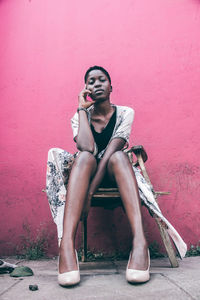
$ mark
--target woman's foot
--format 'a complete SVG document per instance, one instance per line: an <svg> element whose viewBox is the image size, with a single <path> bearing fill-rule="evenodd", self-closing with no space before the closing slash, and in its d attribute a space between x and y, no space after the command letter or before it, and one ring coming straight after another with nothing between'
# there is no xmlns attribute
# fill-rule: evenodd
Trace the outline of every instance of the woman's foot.
<svg viewBox="0 0 200 300"><path fill-rule="evenodd" d="M149 267L150 269L150 257L148 248L145 246L139 246L141 247L136 247L131 251L126 271L126 278L128 282L133 283L142 283L148 281L150 278Z"/></svg>
<svg viewBox="0 0 200 300"><path fill-rule="evenodd" d="M61 243L59 251L59 273L69 272L71 271L78 270L77 262L76 257L75 249L74 248L73 243L69 242L67 243L63 241L61 241Z"/></svg>
<svg viewBox="0 0 200 300"><path fill-rule="evenodd" d="M145 246L136 246L138 247L134 247L130 254L128 266L129 269L142 270L147 270L149 261L148 260L148 248Z"/></svg>
<svg viewBox="0 0 200 300"><path fill-rule="evenodd" d="M60 248L59 264L58 283L63 286L70 286L78 284L80 281L80 273L79 269L78 258L76 250L75 251L73 247L65 247L64 248L63 243ZM74 259L75 256L75 261Z"/></svg>

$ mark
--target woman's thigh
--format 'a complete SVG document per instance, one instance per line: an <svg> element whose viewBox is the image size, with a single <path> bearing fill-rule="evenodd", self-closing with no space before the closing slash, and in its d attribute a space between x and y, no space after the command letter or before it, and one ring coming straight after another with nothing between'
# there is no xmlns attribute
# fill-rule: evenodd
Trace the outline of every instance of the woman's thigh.
<svg viewBox="0 0 200 300"><path fill-rule="evenodd" d="M123 151L117 151L113 153L109 159L107 166L107 171L111 179L112 177L114 181L116 177L119 173L123 175L123 179L125 179L128 177L125 175L132 173L133 173L132 165L129 159L127 154Z"/></svg>

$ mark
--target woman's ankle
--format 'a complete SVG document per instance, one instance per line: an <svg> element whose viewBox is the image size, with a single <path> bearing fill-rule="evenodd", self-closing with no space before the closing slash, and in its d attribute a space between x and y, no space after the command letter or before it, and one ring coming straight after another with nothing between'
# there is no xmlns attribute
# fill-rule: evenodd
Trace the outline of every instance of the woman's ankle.
<svg viewBox="0 0 200 300"><path fill-rule="evenodd" d="M67 272L74 270L75 270L79 267L77 265L76 254L75 249L73 245L66 245L68 246L62 245L59 250L59 271L60 273Z"/></svg>
<svg viewBox="0 0 200 300"><path fill-rule="evenodd" d="M74 249L74 239L70 238L62 238L59 249L62 250L62 249L66 251L68 248L70 252L71 249Z"/></svg>
<svg viewBox="0 0 200 300"><path fill-rule="evenodd" d="M133 241L132 245L133 249L136 248L147 249L148 247L148 245L146 239L140 239L142 238L137 239L139 238L134 238Z"/></svg>

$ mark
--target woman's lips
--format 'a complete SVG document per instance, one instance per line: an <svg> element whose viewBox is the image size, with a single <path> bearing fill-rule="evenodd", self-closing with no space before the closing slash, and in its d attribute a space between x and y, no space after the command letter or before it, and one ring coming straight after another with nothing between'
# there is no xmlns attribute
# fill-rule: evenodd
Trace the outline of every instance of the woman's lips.
<svg viewBox="0 0 200 300"><path fill-rule="evenodd" d="M103 93L105 91L103 89L99 89L97 90L93 93L98 94Z"/></svg>

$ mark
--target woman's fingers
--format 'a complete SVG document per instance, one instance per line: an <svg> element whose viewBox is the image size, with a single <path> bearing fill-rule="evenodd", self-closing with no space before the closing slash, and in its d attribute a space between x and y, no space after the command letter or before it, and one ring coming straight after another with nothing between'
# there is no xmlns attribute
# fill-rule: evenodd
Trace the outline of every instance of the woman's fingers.
<svg viewBox="0 0 200 300"><path fill-rule="evenodd" d="M85 108L89 108L93 103L94 105L94 101L90 100L92 101L88 101L86 98L88 94L91 94L91 91L85 88L85 89L82 90L79 95L79 106Z"/></svg>
<svg viewBox="0 0 200 300"><path fill-rule="evenodd" d="M84 89L83 92L84 95L91 94L91 91L87 89Z"/></svg>
<svg viewBox="0 0 200 300"><path fill-rule="evenodd" d="M83 90L80 92L84 94L87 93L91 93L91 91L90 90L86 88L86 85Z"/></svg>
<svg viewBox="0 0 200 300"><path fill-rule="evenodd" d="M92 100L91 101L85 100L80 100L79 103L79 107L82 107L87 109L88 108L96 102Z"/></svg>
<svg viewBox="0 0 200 300"><path fill-rule="evenodd" d="M86 89L85 89L81 91L79 95L79 99L82 100L86 100L86 98L87 94L91 94L91 91Z"/></svg>

